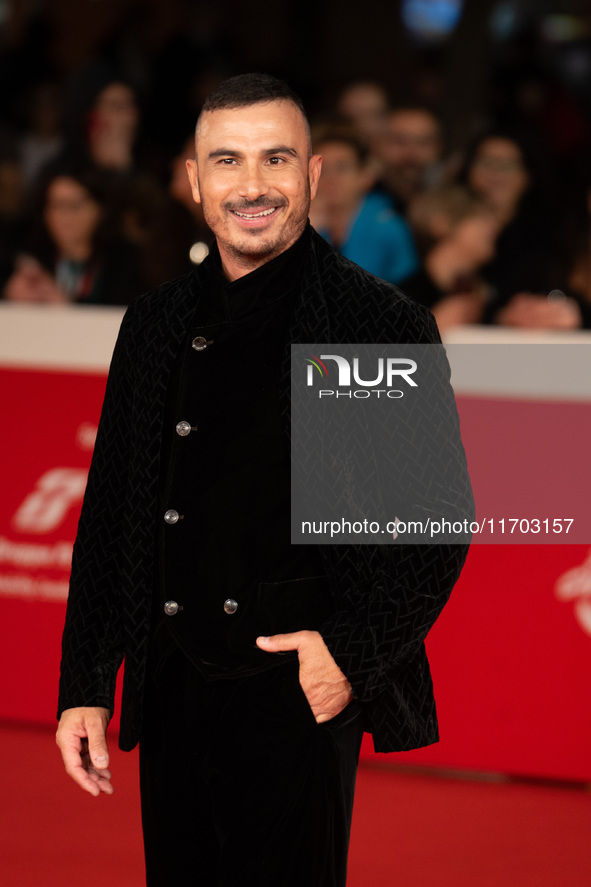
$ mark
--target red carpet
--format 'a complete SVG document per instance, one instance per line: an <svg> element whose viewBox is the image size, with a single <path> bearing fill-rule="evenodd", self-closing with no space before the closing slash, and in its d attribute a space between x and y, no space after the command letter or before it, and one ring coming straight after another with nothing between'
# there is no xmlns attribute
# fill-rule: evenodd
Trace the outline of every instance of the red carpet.
<svg viewBox="0 0 591 887"><path fill-rule="evenodd" d="M573 887L587 887L591 882L591 794L583 790L522 784L460 780L365 766L360 770L353 829L348 887ZM0 725L0 753L3 764L0 782L0 884L7 887L143 887L143 868L137 786L137 757L111 749L115 796L96 799L79 791L63 772L51 731Z"/></svg>

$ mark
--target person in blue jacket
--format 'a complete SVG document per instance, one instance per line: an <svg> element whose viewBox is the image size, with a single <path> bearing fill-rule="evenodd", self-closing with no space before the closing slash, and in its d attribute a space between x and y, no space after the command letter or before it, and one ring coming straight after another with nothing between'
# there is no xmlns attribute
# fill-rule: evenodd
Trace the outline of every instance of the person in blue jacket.
<svg viewBox="0 0 591 887"><path fill-rule="evenodd" d="M387 194L369 193L375 177L366 148L353 131L339 126L318 132L315 142L315 151L323 156L323 164L312 221L319 233L344 256L375 275L395 285L418 270L417 253L410 230L405 220L395 212Z"/></svg>

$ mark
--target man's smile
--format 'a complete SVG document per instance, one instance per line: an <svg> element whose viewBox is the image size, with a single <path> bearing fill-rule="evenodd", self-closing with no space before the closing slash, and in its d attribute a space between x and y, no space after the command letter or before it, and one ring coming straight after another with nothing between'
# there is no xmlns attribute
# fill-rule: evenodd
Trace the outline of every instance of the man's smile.
<svg viewBox="0 0 591 887"><path fill-rule="evenodd" d="M258 205L250 206L236 206L231 204L226 207L229 214L237 223L239 228L244 231L259 232L265 231L273 226L280 215L279 211L287 204L279 202L272 205L265 203L262 205L258 201Z"/></svg>
<svg viewBox="0 0 591 887"><path fill-rule="evenodd" d="M270 215L276 211L278 207L272 207L267 209L256 212L240 212L236 210L231 210L234 214L241 218L247 219L249 220L266 216Z"/></svg>

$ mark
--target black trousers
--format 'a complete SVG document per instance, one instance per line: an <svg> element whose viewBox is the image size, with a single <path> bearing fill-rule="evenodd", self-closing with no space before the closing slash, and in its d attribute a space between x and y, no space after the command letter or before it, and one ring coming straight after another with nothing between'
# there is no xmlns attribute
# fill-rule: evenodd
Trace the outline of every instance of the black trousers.
<svg viewBox="0 0 591 887"><path fill-rule="evenodd" d="M334 720L317 724L298 681L298 661L290 661L257 675L227 680L205 681L180 651L176 651L149 687L145 727L140 744L140 778L147 880L148 887L324 887L344 887L356 772L363 727L361 706L354 700Z"/></svg>

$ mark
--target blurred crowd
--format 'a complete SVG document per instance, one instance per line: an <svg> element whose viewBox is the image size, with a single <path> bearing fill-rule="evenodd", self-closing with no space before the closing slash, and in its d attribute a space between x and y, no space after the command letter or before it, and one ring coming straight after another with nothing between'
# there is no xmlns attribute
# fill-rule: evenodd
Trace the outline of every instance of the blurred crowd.
<svg viewBox="0 0 591 887"><path fill-rule="evenodd" d="M194 155L193 136L190 132L174 157L168 158L165 176L159 175L157 165L142 156L140 106L133 86L106 71L95 78L82 107L77 107L74 120L68 120L55 83L39 83L31 95L29 128L20 134L4 130L0 143L1 227L0 282L4 299L23 302L78 303L124 305L144 291L189 270L207 254L210 237L198 205L193 202L184 161Z"/></svg>
<svg viewBox="0 0 591 887"><path fill-rule="evenodd" d="M392 104L382 83L360 81L349 84L313 118L314 151L324 157L318 196L312 205L311 220L316 229L344 255L431 308L441 328L476 323L563 330L591 327L591 185L580 146L591 144L586 116L579 116L579 165L565 177L539 127L517 118L497 120L490 114L469 145L449 151L445 129L435 110L423 103ZM149 102L119 70L101 64L71 99L58 79L41 79L29 89L26 115L16 127L13 121L0 121L0 289L4 300L51 303L126 304L144 291L189 270L206 256L212 237L190 192L184 161L193 155L193 132L187 131L179 144L156 151L143 132L142 115Z"/></svg>
<svg viewBox="0 0 591 887"><path fill-rule="evenodd" d="M312 220L317 229L346 256L389 281L432 310L441 329L464 324L486 323L525 328L566 330L591 327L591 182L586 177L584 161L564 179L539 131L518 121L489 122L462 150L446 154L446 132L432 109L416 104L392 107L381 83L356 82L344 89L326 120L314 128L315 150L325 157L318 195L312 209Z"/></svg>

